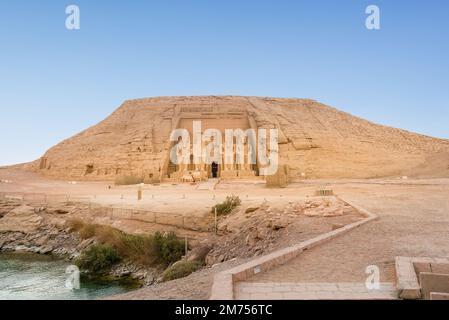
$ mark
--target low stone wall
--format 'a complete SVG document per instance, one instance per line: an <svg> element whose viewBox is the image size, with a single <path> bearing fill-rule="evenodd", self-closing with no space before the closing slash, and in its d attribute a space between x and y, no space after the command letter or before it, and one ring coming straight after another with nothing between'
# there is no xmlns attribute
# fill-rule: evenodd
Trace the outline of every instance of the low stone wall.
<svg viewBox="0 0 449 320"><path fill-rule="evenodd" d="M100 217L114 219L123 219L155 224L170 226L195 231L207 232L212 230L213 226L213 217L203 216L204 217L160 212L155 212L147 210L139 210L128 208L123 208L110 206L106 206L91 202L91 198L65 195L48 195L41 193L0 193L0 199L12 199L19 200L34 206L44 206L72 203L88 206L90 213L93 217Z"/></svg>
<svg viewBox="0 0 449 320"><path fill-rule="evenodd" d="M258 258L228 270L219 273L215 275L210 298L212 300L234 300L234 283L238 281L243 281L258 273L267 271L283 264L291 260L296 257L304 251L319 245L362 225L378 218L378 216L366 210L339 197L340 200L351 206L367 218L353 223L303 242L298 243L297 245L284 248Z"/></svg>
<svg viewBox="0 0 449 320"><path fill-rule="evenodd" d="M111 219L117 219L139 221L139 222L148 223L171 226L183 229L206 232L211 230L213 221L212 222L212 217L198 217L178 214L158 212L154 212L146 210L139 210L124 208L108 207L104 206L92 205L90 210L93 215L99 217L108 217Z"/></svg>
<svg viewBox="0 0 449 320"><path fill-rule="evenodd" d="M65 194L56 194L48 195L44 193L0 193L0 199L9 199L20 200L31 205L36 206L56 205L58 204L72 202L84 203L88 203L91 201L89 197L72 196Z"/></svg>

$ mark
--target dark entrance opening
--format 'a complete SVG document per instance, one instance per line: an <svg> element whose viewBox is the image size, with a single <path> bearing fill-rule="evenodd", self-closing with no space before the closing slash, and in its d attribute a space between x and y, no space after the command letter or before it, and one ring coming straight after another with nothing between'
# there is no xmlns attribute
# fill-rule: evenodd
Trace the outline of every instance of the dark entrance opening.
<svg viewBox="0 0 449 320"><path fill-rule="evenodd" d="M217 178L218 174L218 164L215 162L214 161L211 165L211 168L212 178Z"/></svg>

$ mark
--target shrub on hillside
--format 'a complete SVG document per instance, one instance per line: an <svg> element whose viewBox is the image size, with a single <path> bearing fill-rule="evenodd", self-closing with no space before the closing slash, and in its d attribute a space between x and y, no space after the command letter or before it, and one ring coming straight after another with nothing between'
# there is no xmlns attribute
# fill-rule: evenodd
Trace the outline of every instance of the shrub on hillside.
<svg viewBox="0 0 449 320"><path fill-rule="evenodd" d="M67 222L67 224L71 231L79 231L85 224L82 220L77 218L72 218L74 219L69 219Z"/></svg>
<svg viewBox="0 0 449 320"><path fill-rule="evenodd" d="M176 235L172 232L165 235L163 235L159 232L156 232L153 238L155 244L155 248L162 263L168 265L177 261L181 259L184 253L185 249L185 244L184 240L179 240Z"/></svg>
<svg viewBox="0 0 449 320"><path fill-rule="evenodd" d="M171 233L164 235L158 232L153 235L138 235L128 234L110 226L86 223L78 219L72 219L69 223L72 230L77 231L82 239L94 237L98 243L111 246L123 259L128 259L146 265L152 265L161 264L168 265L181 259L184 253L185 248L185 244L183 240L179 240L175 234Z"/></svg>
<svg viewBox="0 0 449 320"><path fill-rule="evenodd" d="M234 195L232 196L228 196L224 202L216 204L212 209L212 213L215 213L215 209L217 210L217 214L218 216L222 215L226 215L230 213L237 207L241 204L241 201L239 197Z"/></svg>
<svg viewBox="0 0 449 320"><path fill-rule="evenodd" d="M90 247L80 255L80 257L76 261L76 265L82 270L88 271L95 274L100 274L108 272L114 264L118 263L121 259L115 248L109 245L97 244Z"/></svg>
<svg viewBox="0 0 449 320"><path fill-rule="evenodd" d="M168 281L184 277L198 270L202 265L200 262L196 261L179 261L165 270L162 275L162 280L164 281Z"/></svg>
<svg viewBox="0 0 449 320"><path fill-rule="evenodd" d="M136 235L121 233L120 240L116 244L117 250L121 253L126 256L130 259L141 263L145 265L153 265L157 263L160 259L157 254L158 250L157 250L155 242L152 236L140 235Z"/></svg>
<svg viewBox="0 0 449 320"><path fill-rule="evenodd" d="M88 239L94 236L96 232L96 230L95 225L91 224L84 224L84 226L78 230L78 232L81 238L84 239Z"/></svg>

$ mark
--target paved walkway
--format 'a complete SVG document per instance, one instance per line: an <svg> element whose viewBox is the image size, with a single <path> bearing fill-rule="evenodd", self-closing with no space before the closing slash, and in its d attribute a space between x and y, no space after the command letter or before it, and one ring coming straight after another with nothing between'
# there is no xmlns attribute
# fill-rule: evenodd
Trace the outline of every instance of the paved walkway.
<svg viewBox="0 0 449 320"><path fill-rule="evenodd" d="M372 265L379 266L381 282L395 283L395 275L394 264L396 256L414 256L449 257L449 247L447 243L447 237L449 233L449 202L448 198L449 190L448 186L442 185L415 186L411 185L381 185L377 186L360 184L355 186L337 186L333 189L338 194L368 210L379 215L379 220L373 221L318 247L310 249L284 265L264 273L260 273L249 279L244 283L238 283L236 288L246 288L245 292L238 289L235 293L237 298L250 298L252 294L259 293L251 291L252 283L259 285L264 282L269 287L274 287L279 283L292 283L301 288L301 283L332 283L351 282L364 283L367 276L365 272L367 266ZM277 293L268 289L267 298L277 298L281 296ZM360 298L365 294L360 291ZM285 291L286 296L292 294Z"/></svg>
<svg viewBox="0 0 449 320"><path fill-rule="evenodd" d="M256 282L243 282L237 284L235 288L235 295L236 299L245 300L266 300L279 299L302 300L352 300L397 299L397 293L394 283L381 283L378 289L368 290L364 283L303 283L273 282L269 283L265 282L260 283Z"/></svg>

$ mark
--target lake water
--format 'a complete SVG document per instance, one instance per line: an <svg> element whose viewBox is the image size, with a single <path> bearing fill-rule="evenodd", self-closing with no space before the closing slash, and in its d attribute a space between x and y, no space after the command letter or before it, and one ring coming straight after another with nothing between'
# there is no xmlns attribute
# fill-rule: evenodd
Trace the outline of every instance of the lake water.
<svg viewBox="0 0 449 320"><path fill-rule="evenodd" d="M136 288L136 283L110 282L94 282L81 279L80 285L80 289L68 289L66 286L66 280L68 276L65 271L70 264L70 262L53 258L48 256L44 256L29 254L5 253L0 253L0 300L11 300L36 299L41 300L56 299L60 300L77 299L94 299L126 292Z"/></svg>

